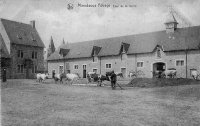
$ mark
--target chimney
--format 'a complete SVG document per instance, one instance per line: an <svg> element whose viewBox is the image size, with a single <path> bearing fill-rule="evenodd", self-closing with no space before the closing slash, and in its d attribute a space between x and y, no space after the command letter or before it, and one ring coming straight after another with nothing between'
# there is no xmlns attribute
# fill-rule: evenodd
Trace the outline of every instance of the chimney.
<svg viewBox="0 0 200 126"><path fill-rule="evenodd" d="M32 28L35 28L35 20L31 20L33 21L30 21L30 26L31 24Z"/></svg>

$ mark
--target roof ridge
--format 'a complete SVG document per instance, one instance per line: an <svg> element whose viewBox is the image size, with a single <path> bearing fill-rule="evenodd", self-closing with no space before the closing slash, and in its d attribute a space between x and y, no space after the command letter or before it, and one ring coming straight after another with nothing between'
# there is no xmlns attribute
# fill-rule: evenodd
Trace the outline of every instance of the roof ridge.
<svg viewBox="0 0 200 126"><path fill-rule="evenodd" d="M0 18L1 22L3 20L15 23L27 25L31 26L31 24L26 23L17 21L15 20L16 21L3 18Z"/></svg>

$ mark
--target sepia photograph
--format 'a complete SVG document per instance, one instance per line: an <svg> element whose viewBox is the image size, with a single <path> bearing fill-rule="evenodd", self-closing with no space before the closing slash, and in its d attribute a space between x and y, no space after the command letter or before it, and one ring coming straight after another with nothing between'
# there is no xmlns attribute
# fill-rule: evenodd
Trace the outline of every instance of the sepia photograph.
<svg viewBox="0 0 200 126"><path fill-rule="evenodd" d="M200 126L200 15L200 0L0 0L0 102L0 125L3 126Z"/></svg>

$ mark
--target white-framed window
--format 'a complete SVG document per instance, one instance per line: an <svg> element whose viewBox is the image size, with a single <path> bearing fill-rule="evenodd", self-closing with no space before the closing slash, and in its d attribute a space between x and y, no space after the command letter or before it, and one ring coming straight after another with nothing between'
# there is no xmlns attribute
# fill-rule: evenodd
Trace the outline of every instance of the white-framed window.
<svg viewBox="0 0 200 126"><path fill-rule="evenodd" d="M144 66L144 62L137 62L137 67L143 67Z"/></svg>
<svg viewBox="0 0 200 126"><path fill-rule="evenodd" d="M86 70L86 65L84 63L83 68L83 70Z"/></svg>
<svg viewBox="0 0 200 126"><path fill-rule="evenodd" d="M78 65L74 65L74 69L78 69Z"/></svg>
<svg viewBox="0 0 200 126"><path fill-rule="evenodd" d="M107 63L106 66L107 69L113 68L112 67L111 63Z"/></svg>
<svg viewBox="0 0 200 126"><path fill-rule="evenodd" d="M59 72L60 74L64 72L64 68L63 65L60 65L59 68Z"/></svg>
<svg viewBox="0 0 200 126"><path fill-rule="evenodd" d="M176 66L184 66L184 60L176 60Z"/></svg>
<svg viewBox="0 0 200 126"><path fill-rule="evenodd" d="M24 65L17 65L17 72L19 73L23 73L24 71Z"/></svg>
<svg viewBox="0 0 200 126"><path fill-rule="evenodd" d="M93 68L93 72L97 73L98 69L97 68Z"/></svg>

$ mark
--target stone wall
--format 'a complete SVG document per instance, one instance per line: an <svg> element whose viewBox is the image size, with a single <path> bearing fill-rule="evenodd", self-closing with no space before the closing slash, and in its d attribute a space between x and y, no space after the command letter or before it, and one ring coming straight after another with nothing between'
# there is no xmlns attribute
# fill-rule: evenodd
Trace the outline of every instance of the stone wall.
<svg viewBox="0 0 200 126"><path fill-rule="evenodd" d="M128 77L130 71L141 71L145 74L142 77L150 78L153 77L153 64L156 63L164 63L166 68L164 69L175 68L177 71L177 76L180 77L186 78L191 78L190 73L190 69L196 69L200 72L200 50L191 50L187 52L187 57L185 51L179 51L163 52L161 49L161 57L157 57L157 55L156 51L150 53L138 54L131 54L127 55L127 58L123 59L122 59L120 55L116 56L111 56L99 57L97 62L93 62L92 58L93 57L89 58L71 59L67 60L52 61L48 61L48 71L51 75L53 69L55 69L57 74L59 71L59 66L61 65L65 66L64 68L66 71L66 66L67 64L71 73L79 73L82 78L83 74L83 65L86 65L86 71L89 72L93 71L93 69L97 69L97 73L100 74L104 74L108 71L114 70L116 72L120 72L125 69L125 77ZM176 61L178 60L184 60L184 65L182 66L176 66ZM137 62L143 62L143 67L137 67ZM111 64L111 68L106 68L106 64ZM74 65L78 65L78 69L74 69ZM186 67L187 69L187 75L186 72ZM186 60L186 56L187 58L187 63Z"/></svg>

